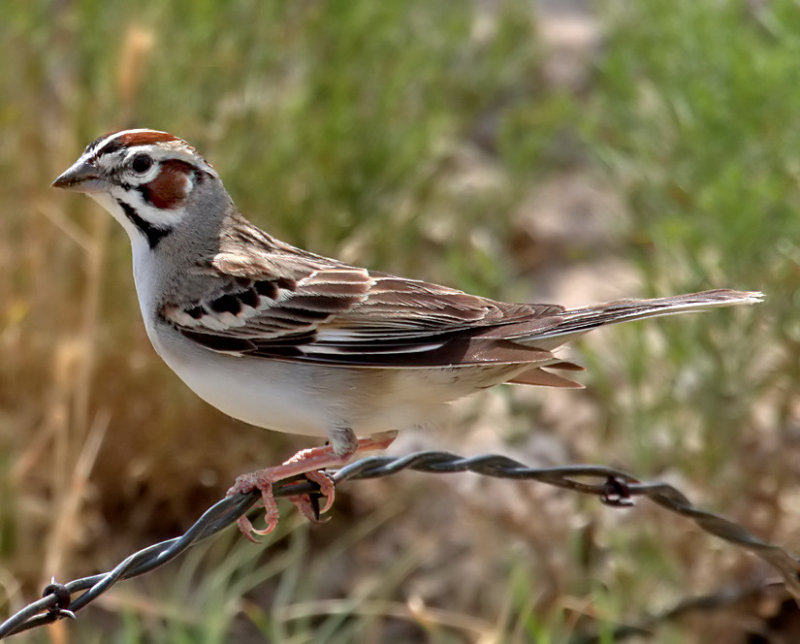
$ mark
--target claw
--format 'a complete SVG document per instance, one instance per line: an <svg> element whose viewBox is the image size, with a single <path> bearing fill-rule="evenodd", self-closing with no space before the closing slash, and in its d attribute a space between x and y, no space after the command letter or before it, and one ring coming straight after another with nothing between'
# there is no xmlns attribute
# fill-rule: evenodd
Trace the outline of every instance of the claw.
<svg viewBox="0 0 800 644"><path fill-rule="evenodd" d="M289 497L289 499L295 506L307 519L313 523L325 523L330 518L321 519L319 510L318 497L309 495L298 495L300 496Z"/></svg>
<svg viewBox="0 0 800 644"><path fill-rule="evenodd" d="M319 492L311 494L298 495L289 497L290 500L306 518L315 523L321 523L327 520L320 520L320 515L325 513L332 507L335 497L335 486L333 480L329 474L320 470L305 472L304 476L311 481L316 483L320 488ZM321 508L319 502L320 498L324 498L325 501Z"/></svg>
<svg viewBox="0 0 800 644"><path fill-rule="evenodd" d="M318 514L324 514L332 507L335 496L335 486L332 476L321 470L317 470L304 473L307 478L318 485L320 489L317 498L321 496L325 498L325 502L322 507L318 510Z"/></svg>
<svg viewBox="0 0 800 644"><path fill-rule="evenodd" d="M237 525L239 529L243 536L253 543L262 543L258 539L253 536L255 529L252 523L246 515L241 515L237 520Z"/></svg>

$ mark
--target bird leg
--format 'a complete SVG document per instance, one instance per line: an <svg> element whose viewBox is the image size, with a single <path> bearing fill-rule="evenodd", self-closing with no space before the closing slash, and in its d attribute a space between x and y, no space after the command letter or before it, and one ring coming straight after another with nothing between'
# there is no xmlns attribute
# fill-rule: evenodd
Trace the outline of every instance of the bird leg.
<svg viewBox="0 0 800 644"><path fill-rule="evenodd" d="M250 541L258 542L254 535L263 536L273 531L277 525L279 518L279 513L272 489L273 484L295 476L302 475L321 486L319 493L326 499L321 509L314 503L309 494L288 497L305 516L313 521L319 521L319 514L327 512L333 504L335 493L334 483L331 477L322 470L327 468L344 466L357 452L380 450L387 448L396 437L396 432L389 432L365 439L359 439L343 454L337 453L334 445L327 445L301 450L282 464L242 475L237 477L234 484L227 492L227 496L248 493L256 489L261 492L261 503L265 509L265 529L256 529L244 514L237 521L240 530Z"/></svg>

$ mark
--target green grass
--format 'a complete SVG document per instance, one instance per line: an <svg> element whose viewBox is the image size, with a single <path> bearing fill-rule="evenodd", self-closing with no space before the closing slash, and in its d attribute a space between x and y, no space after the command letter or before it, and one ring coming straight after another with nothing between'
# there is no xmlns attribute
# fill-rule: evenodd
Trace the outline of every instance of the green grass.
<svg viewBox="0 0 800 644"><path fill-rule="evenodd" d="M641 388L631 403L640 409L631 417L636 425L665 422L699 432L699 469L709 465L711 474L736 465L741 448L753 431L753 415L760 402L771 407L780 424L762 430L778 432L790 419L798 376L797 345L797 302L800 248L800 194L797 181L798 147L796 61L798 44L792 34L800 15L793 5L779 2L750 13L740 3L726 2L713 7L698 3L651 3L617 13L608 55L598 62L597 90L588 127L590 147L624 189L636 232L632 247L650 293L728 285L766 291L768 301L750 314L722 313L712 325L702 317L675 324L669 321L659 323L668 342L655 352L644 325L622 331L636 343L635 359L629 359L629 370ZM651 365L668 363L671 372L662 377ZM675 440L675 452L685 451L680 440ZM669 450L667 463L681 457Z"/></svg>
<svg viewBox="0 0 800 644"><path fill-rule="evenodd" d="M131 282L128 241L89 201L54 193L47 185L98 134L124 126L166 129L191 141L217 168L238 205L253 221L295 244L373 267L440 281L499 298L525 298L548 279L546 272L526 272L514 251L519 219L532 190L567 171L593 177L624 203L630 225L615 249L635 267L643 286L637 297L724 286L764 290L768 301L758 307L622 327L581 345L588 391L568 394L592 409L589 433L571 438L568 421L542 431L573 460L616 464L636 474L673 480L698 503L742 522L762 536L790 546L800 518L792 508L800 383L800 249L798 8L786 0L751 9L743 1L605 3L603 46L595 53L587 87L574 92L550 83L529 2L508 0L490 5L400 0L231 2L59 3L40 1L5 5L0 11L0 45L15 58L0 71L0 261L7 279L0 281L0 490L0 575L10 611L54 574L63 580L107 567L129 551L182 531L241 472L279 460L303 443L246 429L198 402L155 357L142 330ZM123 583L104 607L89 608L69 630L76 641L223 641L236 636L279 641L558 641L590 629L604 633L683 598L763 574L753 559L644 503L623 513L537 486L479 485L478 500L439 478L408 474L344 489L329 525L287 529L264 552L231 536L199 547L150 578ZM493 397L494 425L522 451L547 391ZM708 641L742 633L707 616L659 630L660 641ZM466 423L450 449L481 450ZM590 273L601 258L591 247L578 257ZM45 630L18 641L51 641ZM95 459L91 443L105 428Z"/></svg>

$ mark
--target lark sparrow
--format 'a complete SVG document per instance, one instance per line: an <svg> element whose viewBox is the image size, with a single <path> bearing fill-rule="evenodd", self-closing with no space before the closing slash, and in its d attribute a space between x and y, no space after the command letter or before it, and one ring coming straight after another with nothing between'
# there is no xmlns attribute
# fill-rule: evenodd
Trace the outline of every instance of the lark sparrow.
<svg viewBox="0 0 800 644"><path fill-rule="evenodd" d="M557 357L552 350L577 336L605 324L760 301L761 293L720 290L648 300L625 300L573 310L550 304L505 303L471 295L455 289L356 267L293 247L254 226L239 213L215 169L184 141L162 131L132 129L105 135L93 141L75 163L55 180L54 186L87 193L113 215L131 238L134 280L147 333L156 351L180 378L203 399L234 418L273 430L328 438L329 445L302 451L283 465L239 477L230 493L261 489L267 517L267 533L278 520L270 485L277 480L304 473L321 483L329 507L334 495L330 481L316 471L345 463L357 450L387 446L398 429L427 423L444 403L503 382L560 387L581 386L553 370L582 369ZM253 527L244 519L239 525L248 536ZM308 500L295 499L308 514Z"/></svg>

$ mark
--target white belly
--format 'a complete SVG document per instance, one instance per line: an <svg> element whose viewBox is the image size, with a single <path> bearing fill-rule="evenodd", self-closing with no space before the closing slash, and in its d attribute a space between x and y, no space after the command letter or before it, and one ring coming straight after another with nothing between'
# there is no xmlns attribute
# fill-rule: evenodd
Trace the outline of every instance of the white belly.
<svg viewBox="0 0 800 644"><path fill-rule="evenodd" d="M253 425L282 432L324 437L337 428L348 427L360 437L436 422L445 403L506 379L511 371L519 371L521 367L505 366L475 369L471 368L395 369L332 367L250 357L238 357L215 352L196 345L171 328L163 327L155 334L148 331L154 346L163 359L188 386L203 399L228 415Z"/></svg>
<svg viewBox="0 0 800 644"><path fill-rule="evenodd" d="M302 365L221 354L196 346L172 331L168 337L153 342L154 347L172 370L198 395L207 402L230 416L259 427L285 432L318 436L326 436L330 421L334 421L333 411L321 404L320 396L315 396L314 374Z"/></svg>

